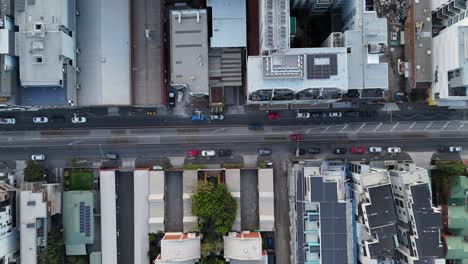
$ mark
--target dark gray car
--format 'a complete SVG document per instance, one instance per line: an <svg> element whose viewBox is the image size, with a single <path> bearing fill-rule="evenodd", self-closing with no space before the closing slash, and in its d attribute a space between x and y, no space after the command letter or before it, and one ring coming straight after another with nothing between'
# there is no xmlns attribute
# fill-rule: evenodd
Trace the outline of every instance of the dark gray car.
<svg viewBox="0 0 468 264"><path fill-rule="evenodd" d="M258 150L258 154L263 156L266 155L271 155L272 152L271 149L265 148L260 149Z"/></svg>

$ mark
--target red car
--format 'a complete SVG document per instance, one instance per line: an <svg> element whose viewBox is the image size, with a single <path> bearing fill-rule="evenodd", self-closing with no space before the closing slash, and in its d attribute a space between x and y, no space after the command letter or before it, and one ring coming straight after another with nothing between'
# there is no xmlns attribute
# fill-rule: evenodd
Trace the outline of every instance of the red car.
<svg viewBox="0 0 468 264"><path fill-rule="evenodd" d="M289 135L289 139L292 140L296 141L303 140L303 134L291 134L293 135Z"/></svg>
<svg viewBox="0 0 468 264"><path fill-rule="evenodd" d="M275 120L279 119L280 116L278 112L269 112L267 116L270 120Z"/></svg>
<svg viewBox="0 0 468 264"><path fill-rule="evenodd" d="M354 154L364 154L366 152L366 148L364 147L351 147L350 152Z"/></svg>
<svg viewBox="0 0 468 264"><path fill-rule="evenodd" d="M197 150L190 150L186 151L186 156L189 157L195 157L199 155L199 151Z"/></svg>

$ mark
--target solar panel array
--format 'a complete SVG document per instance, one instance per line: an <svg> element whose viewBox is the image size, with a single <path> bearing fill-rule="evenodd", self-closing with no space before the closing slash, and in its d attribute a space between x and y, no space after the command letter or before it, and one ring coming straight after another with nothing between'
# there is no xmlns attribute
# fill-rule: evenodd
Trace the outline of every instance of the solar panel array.
<svg viewBox="0 0 468 264"><path fill-rule="evenodd" d="M337 55L335 54L310 54L312 55L307 55L307 79L329 79L331 75L336 75L338 74L337 65ZM325 58L329 59L330 64L324 65L316 65L315 63L315 59L325 59Z"/></svg>
<svg viewBox="0 0 468 264"><path fill-rule="evenodd" d="M79 206L80 216L80 233L84 233L86 237L90 237L91 235L91 210L90 206L86 206L84 202L80 202Z"/></svg>

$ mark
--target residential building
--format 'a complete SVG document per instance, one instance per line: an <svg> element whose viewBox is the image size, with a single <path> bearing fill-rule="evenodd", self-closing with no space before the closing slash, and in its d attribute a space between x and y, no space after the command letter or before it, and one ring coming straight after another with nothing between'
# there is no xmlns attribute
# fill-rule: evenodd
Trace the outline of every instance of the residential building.
<svg viewBox="0 0 468 264"><path fill-rule="evenodd" d="M409 1L408 6L409 4L405 29L405 55L408 59L409 71L409 89L420 89L426 94L432 83L434 74L432 67L432 26L431 1ZM395 32L396 35L399 32Z"/></svg>
<svg viewBox="0 0 468 264"><path fill-rule="evenodd" d="M60 184L49 184L38 182L23 182L21 187L20 202L20 257L22 263L35 264L39 253L47 248L47 236L51 226L51 216L53 216L61 213L62 194Z"/></svg>
<svg viewBox="0 0 468 264"><path fill-rule="evenodd" d="M350 198L349 188L345 182L345 163L339 161L307 160L302 165L298 164L293 167L294 180L295 204L292 208L291 218L291 244L292 250L291 263L353 263L353 257L354 237L352 205Z"/></svg>
<svg viewBox="0 0 468 264"><path fill-rule="evenodd" d="M449 263L457 264L461 264L468 261L468 242L466 237L468 233L468 177L464 176L458 176L455 182L451 184L446 206L443 205L442 209L444 220L444 234L443 238L446 258Z"/></svg>
<svg viewBox="0 0 468 264"><path fill-rule="evenodd" d="M274 198L274 188L273 173L273 169L269 168L270 169L258 169L258 192L259 206L258 204L259 212L259 230L263 232L270 231L274 231L275 227Z"/></svg>
<svg viewBox="0 0 468 264"><path fill-rule="evenodd" d="M306 9L310 10L310 14L313 15L323 15L332 8L335 8L341 5L342 3L348 1L346 0L292 0L292 4L291 2L292 9Z"/></svg>
<svg viewBox="0 0 468 264"><path fill-rule="evenodd" d="M200 236L194 233L176 233L165 233L165 234L161 241L161 252L154 262L155 264L159 264L182 263L187 264L196 263L200 259L201 255L201 243Z"/></svg>
<svg viewBox="0 0 468 264"><path fill-rule="evenodd" d="M207 0L207 7L212 7L212 18L211 22L213 35L210 39L210 47L214 48L245 47L247 46L246 30L247 30L246 7L246 0L231 1L229 0Z"/></svg>
<svg viewBox="0 0 468 264"><path fill-rule="evenodd" d="M430 182L427 170L417 167L412 163L403 162L396 165L394 169L389 171L391 181L398 221L398 244L396 255L397 263L413 264L424 263L435 263L433 264L445 263L443 256L443 247L441 239L442 219L442 214L440 210L432 206L432 199Z"/></svg>
<svg viewBox="0 0 468 264"><path fill-rule="evenodd" d="M259 3L259 46L261 55L266 55L272 51L288 49L290 46L289 37L290 39L290 10L289 12L290 4L289 0L260 0Z"/></svg>
<svg viewBox="0 0 468 264"><path fill-rule="evenodd" d="M94 219L94 197L92 191L67 191L63 193L63 221L65 252L66 256L81 255L87 255L86 245L93 244L94 242L94 232L95 228Z"/></svg>
<svg viewBox="0 0 468 264"><path fill-rule="evenodd" d="M186 87L190 95L195 96L209 96L209 90L208 55L208 20L206 9L184 9L182 10L170 10L169 15L170 19L169 23L170 31L170 84L175 87Z"/></svg>
<svg viewBox="0 0 468 264"><path fill-rule="evenodd" d="M16 221L16 190L11 186L4 181L0 181L0 263L12 263L18 261L19 251L19 234Z"/></svg>
<svg viewBox="0 0 468 264"><path fill-rule="evenodd" d="M76 36L75 27L75 6L73 0L37 0L35 1L15 1L15 23L19 29L17 33L17 47L16 51L19 58L21 90L21 103L27 105L64 105L76 103L76 54L75 40Z"/></svg>
<svg viewBox="0 0 468 264"><path fill-rule="evenodd" d="M262 249L262 240L261 236L259 232L254 232L245 231L237 233L235 232L230 232L228 235L223 237L224 241L224 256L227 262L234 264L240 264L244 263L253 264L267 264L268 262L266 251Z"/></svg>
<svg viewBox="0 0 468 264"><path fill-rule="evenodd" d="M396 224L397 218L394 205L389 173L386 169L372 167L368 164L359 162L350 162L349 167L353 188L355 208L358 254L359 262L363 264L372 263L390 264L394 263L395 245L397 230Z"/></svg>
<svg viewBox="0 0 468 264"><path fill-rule="evenodd" d="M226 169L225 172L225 183L228 190L231 194L235 200L237 205L237 211L235 220L231 229L232 230L242 230L241 227L241 209L242 211L241 202L241 192L240 173L240 169Z"/></svg>
<svg viewBox="0 0 468 264"><path fill-rule="evenodd" d="M100 187L100 192L101 224L101 237L106 239L101 241L101 249L102 263L117 263L117 228L116 205L116 170L101 170L99 175Z"/></svg>
<svg viewBox="0 0 468 264"><path fill-rule="evenodd" d="M183 202L183 228L184 232L188 232L194 230L194 227L196 227L198 222L198 218L192 214L192 201L191 196L193 193L194 187L198 182L198 170L184 170L183 175L183 198L182 196Z"/></svg>
<svg viewBox="0 0 468 264"><path fill-rule="evenodd" d="M15 49L14 6L14 1L1 1L2 7L0 10L0 74L0 98L4 101L10 102L14 104L16 100L15 96L19 87L18 74L18 59L15 55Z"/></svg>
<svg viewBox="0 0 468 264"><path fill-rule="evenodd" d="M433 70L433 81L431 90L429 96L433 103L442 106L447 106L453 108L468 108L468 55L465 49L468 41L467 32L468 18L465 17L466 13L466 3L462 1L458 1L438 0L439 1L432 1L432 16L435 32L432 43L433 47L433 54L432 58Z"/></svg>

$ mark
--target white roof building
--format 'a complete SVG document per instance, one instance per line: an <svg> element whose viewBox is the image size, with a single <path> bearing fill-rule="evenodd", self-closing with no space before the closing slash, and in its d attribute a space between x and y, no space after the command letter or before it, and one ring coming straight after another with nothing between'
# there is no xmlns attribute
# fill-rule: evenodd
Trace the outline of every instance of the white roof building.
<svg viewBox="0 0 468 264"><path fill-rule="evenodd" d="M115 184L116 176L114 170L100 170L100 180L101 224L101 237L105 238L102 242L101 248L102 256L102 263L117 263L117 230L116 207L116 188Z"/></svg>
<svg viewBox="0 0 468 264"><path fill-rule="evenodd" d="M165 210L164 201L165 179L165 175L164 171L149 171L149 194L148 198L149 206L149 221L148 219L149 227L150 232L164 231L164 218ZM134 176L137 178L137 175Z"/></svg>
<svg viewBox="0 0 468 264"><path fill-rule="evenodd" d="M246 231L238 233L232 232L222 238L224 238L224 255L225 259L231 263L235 263L264 264L268 263L266 252L262 248L262 241L261 236L259 232L251 232Z"/></svg>
<svg viewBox="0 0 468 264"><path fill-rule="evenodd" d="M201 256L201 242L200 238L197 234L193 233L166 233L161 241L161 252L154 262L156 264L169 264L173 263L184 264L188 264L197 262Z"/></svg>
<svg viewBox="0 0 468 264"><path fill-rule="evenodd" d="M61 213L61 189L60 184L45 184L38 182L33 183L29 182L23 182L20 198L20 250L22 263L28 263L33 264L37 263L37 259L38 247L42 247L47 245L48 220L49 216Z"/></svg>
<svg viewBox="0 0 468 264"><path fill-rule="evenodd" d="M16 227L16 223L13 222L14 218L13 217L16 213L14 201L15 193L15 189L7 183L0 181L0 259L4 260L7 263L15 261L17 253L19 249L19 233Z"/></svg>
<svg viewBox="0 0 468 264"><path fill-rule="evenodd" d="M170 48L171 60L170 62L171 84L176 85L187 85L190 94L197 96L209 95L209 81L208 58L208 36L207 13L204 9L199 10L191 9L189 10L170 10Z"/></svg>
<svg viewBox="0 0 468 264"><path fill-rule="evenodd" d="M290 45L290 14L289 9L290 5L289 0L260 0L258 4L259 10L259 42L260 54L267 54L269 51L289 49Z"/></svg>
<svg viewBox="0 0 468 264"><path fill-rule="evenodd" d="M226 185L229 191L232 195L236 201L237 205L237 212L235 221L232 227L232 230L241 230L241 199L240 178L240 169L226 169L225 171Z"/></svg>
<svg viewBox="0 0 468 264"><path fill-rule="evenodd" d="M239 0L235 1L227 0L207 0L207 6L212 8L212 29L213 35L210 41L210 47L216 48L235 47L246 47L247 43L246 30L247 30L246 23L247 23L246 16L246 0Z"/></svg>
<svg viewBox="0 0 468 264"><path fill-rule="evenodd" d="M273 177L273 169L258 169L258 180L259 202L259 230L263 232L266 231L273 231L275 222L274 213L274 200Z"/></svg>
<svg viewBox="0 0 468 264"><path fill-rule="evenodd" d="M184 170L183 173L183 224L184 232L188 232L193 230L196 225L197 227L198 218L192 214L192 203L191 196L196 185L198 180L198 170Z"/></svg>

